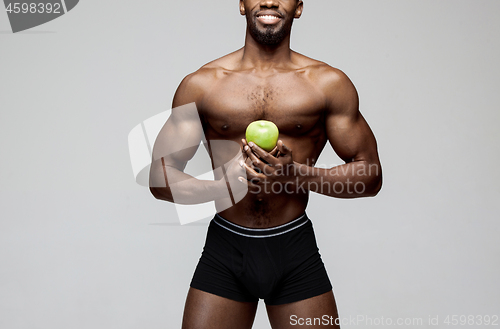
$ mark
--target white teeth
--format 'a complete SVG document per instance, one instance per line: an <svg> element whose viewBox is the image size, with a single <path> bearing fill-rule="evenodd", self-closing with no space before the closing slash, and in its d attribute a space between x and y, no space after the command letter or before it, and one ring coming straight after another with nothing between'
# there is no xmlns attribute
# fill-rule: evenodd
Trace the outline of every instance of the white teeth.
<svg viewBox="0 0 500 329"><path fill-rule="evenodd" d="M268 19L275 19L279 18L279 17L271 15L264 15L260 16L261 18Z"/></svg>

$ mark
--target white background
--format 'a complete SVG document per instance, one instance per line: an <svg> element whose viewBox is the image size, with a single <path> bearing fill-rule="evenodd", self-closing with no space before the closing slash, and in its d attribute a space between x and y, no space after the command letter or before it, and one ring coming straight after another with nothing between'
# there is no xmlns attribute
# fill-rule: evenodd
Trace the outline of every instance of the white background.
<svg viewBox="0 0 500 329"><path fill-rule="evenodd" d="M22 33L11 34L6 12L0 11L0 132L1 144L0 197L0 328L65 328L179 328L187 289L204 243L206 224L179 227L173 205L153 199L148 189L135 184L128 154L127 133L142 121L169 108L175 90L182 78L207 62L244 46L245 19L238 14L238 1L107 1L85 0L61 18ZM292 49L345 71L359 91L361 110L377 137L384 174L384 187L376 199L342 200L313 195L308 210L316 229L318 244L332 282L341 318L360 315L373 318L423 318L439 316L440 328L446 315L500 315L499 171L500 31L500 2L496 0L424 0L305 1L303 17L294 23ZM261 302L254 328L270 328ZM320 160L325 164L340 163L329 147ZM362 322L342 328L368 328Z"/></svg>

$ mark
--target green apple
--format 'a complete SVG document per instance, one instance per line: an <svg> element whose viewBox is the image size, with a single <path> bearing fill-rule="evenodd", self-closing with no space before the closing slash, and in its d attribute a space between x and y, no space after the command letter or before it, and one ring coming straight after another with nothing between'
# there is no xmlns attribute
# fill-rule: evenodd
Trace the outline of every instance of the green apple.
<svg viewBox="0 0 500 329"><path fill-rule="evenodd" d="M253 122L249 124L246 130L246 138L247 142L253 142L260 147L266 151L269 152L275 147L278 140L279 132L278 128L273 122L264 120L259 120Z"/></svg>

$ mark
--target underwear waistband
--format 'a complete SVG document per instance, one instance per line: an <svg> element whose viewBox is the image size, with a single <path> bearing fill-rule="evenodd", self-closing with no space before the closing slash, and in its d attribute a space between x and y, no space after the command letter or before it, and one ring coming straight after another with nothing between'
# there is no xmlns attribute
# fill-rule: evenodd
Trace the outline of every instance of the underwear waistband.
<svg viewBox="0 0 500 329"><path fill-rule="evenodd" d="M212 221L216 224L236 234L243 236L255 238L260 238L277 236L291 231L305 224L310 221L305 212L303 215L287 223L283 224L279 226L267 228L249 228L238 225L227 220L222 217L218 214L216 214Z"/></svg>

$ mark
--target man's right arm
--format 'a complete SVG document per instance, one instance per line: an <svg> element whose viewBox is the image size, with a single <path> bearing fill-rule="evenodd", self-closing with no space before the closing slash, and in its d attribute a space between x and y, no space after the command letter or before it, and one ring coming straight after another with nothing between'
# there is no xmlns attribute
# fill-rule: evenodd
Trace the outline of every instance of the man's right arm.
<svg viewBox="0 0 500 329"><path fill-rule="evenodd" d="M204 136L203 129L196 105L200 102L203 95L203 81L193 73L185 78L181 83L174 97L171 115L161 130L155 142L150 173L150 192L158 199L183 204L197 204L215 200L227 196L227 186L223 180L213 181L199 180L183 172L187 163L195 154Z"/></svg>

